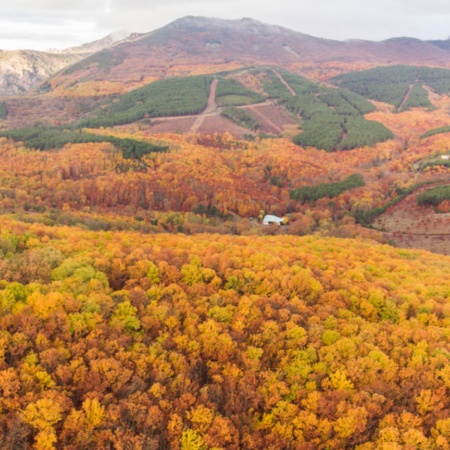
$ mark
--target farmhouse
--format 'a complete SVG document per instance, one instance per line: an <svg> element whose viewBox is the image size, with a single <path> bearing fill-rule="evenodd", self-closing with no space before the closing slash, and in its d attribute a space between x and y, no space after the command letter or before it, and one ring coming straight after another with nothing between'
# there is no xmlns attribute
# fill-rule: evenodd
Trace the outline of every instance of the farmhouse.
<svg viewBox="0 0 450 450"><path fill-rule="evenodd" d="M273 215L265 215L262 223L264 225L269 225L273 224L284 225L285 223L284 219Z"/></svg>

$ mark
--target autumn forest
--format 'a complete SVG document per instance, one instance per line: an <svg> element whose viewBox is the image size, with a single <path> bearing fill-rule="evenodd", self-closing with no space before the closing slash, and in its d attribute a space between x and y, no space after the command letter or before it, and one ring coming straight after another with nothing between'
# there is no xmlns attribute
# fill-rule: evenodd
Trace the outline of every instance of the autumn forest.
<svg viewBox="0 0 450 450"><path fill-rule="evenodd" d="M189 58L176 52L169 31L101 51L63 70L24 95L0 98L0 449L118 449L122 450L317 449L450 449L450 64L378 64L362 57L354 64L331 60L320 63L275 62L268 53L258 61L230 56L213 63L197 49ZM221 40L199 29L217 59ZM280 217L281 223L265 224L265 215ZM164 62L170 51L175 54L169 65ZM158 65L145 52L159 55Z"/></svg>

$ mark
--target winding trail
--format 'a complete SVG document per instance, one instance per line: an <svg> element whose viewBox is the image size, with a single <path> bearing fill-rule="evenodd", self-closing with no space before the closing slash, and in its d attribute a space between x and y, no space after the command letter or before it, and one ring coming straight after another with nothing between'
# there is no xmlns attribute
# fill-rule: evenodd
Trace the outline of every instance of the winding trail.
<svg viewBox="0 0 450 450"><path fill-rule="evenodd" d="M214 79L211 84L210 89L209 97L208 98L207 105L204 111L199 115L190 129L190 133L196 133L199 129L207 116L218 115L218 110L217 105L215 101L218 79Z"/></svg>

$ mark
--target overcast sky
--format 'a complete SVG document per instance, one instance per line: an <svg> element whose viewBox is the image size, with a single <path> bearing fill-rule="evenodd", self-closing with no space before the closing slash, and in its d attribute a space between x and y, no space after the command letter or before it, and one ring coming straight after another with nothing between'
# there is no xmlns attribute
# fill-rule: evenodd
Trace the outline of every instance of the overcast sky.
<svg viewBox="0 0 450 450"><path fill-rule="evenodd" d="M393 37L405 36L423 39L447 39L450 34L450 0L157 0L0 0L0 49L34 49L65 48L96 40L114 31L124 29L133 32L147 32L163 26L178 18L189 15L236 19L248 17L272 24L279 25L314 36L340 40L353 39L381 40Z"/></svg>

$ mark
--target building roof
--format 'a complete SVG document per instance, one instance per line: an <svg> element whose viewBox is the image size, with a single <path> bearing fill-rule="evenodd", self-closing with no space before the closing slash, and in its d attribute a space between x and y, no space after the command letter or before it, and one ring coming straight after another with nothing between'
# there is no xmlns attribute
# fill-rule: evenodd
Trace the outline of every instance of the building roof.
<svg viewBox="0 0 450 450"><path fill-rule="evenodd" d="M265 215L263 219L263 224L269 224L274 223L281 224L283 220L283 219L277 216L271 215Z"/></svg>

